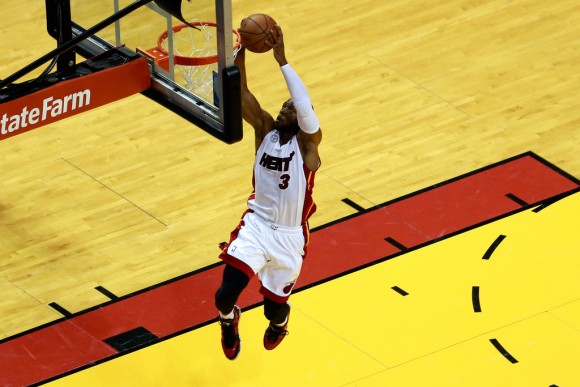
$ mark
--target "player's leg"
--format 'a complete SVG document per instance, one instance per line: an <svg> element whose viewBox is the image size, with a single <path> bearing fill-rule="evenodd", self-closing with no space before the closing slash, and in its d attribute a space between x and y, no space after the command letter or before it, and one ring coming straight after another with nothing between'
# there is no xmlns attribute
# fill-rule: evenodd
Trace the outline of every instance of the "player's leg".
<svg viewBox="0 0 580 387"><path fill-rule="evenodd" d="M288 323L291 305L287 302L301 270L303 258L304 237L300 229L291 232L271 231L269 242L271 261L258 273L262 285L261 292L264 296L264 313L269 323L264 335L264 347L269 350L276 348L288 333Z"/></svg>
<svg viewBox="0 0 580 387"><path fill-rule="evenodd" d="M226 263L223 274L222 283L215 295L215 305L219 312L219 318L222 334L221 342L224 353L228 359L233 360L238 356L241 348L241 343L238 326L241 312L239 307L235 304L239 296L249 282L249 277L243 272Z"/></svg>
<svg viewBox="0 0 580 387"><path fill-rule="evenodd" d="M223 273L221 286L217 291L215 295L215 305L219 312L221 318L232 318L233 316L235 304L238 298L249 282L249 277L242 271L229 264L226 264Z"/></svg>
<svg viewBox="0 0 580 387"><path fill-rule="evenodd" d="M264 296L264 314L270 322L268 327L265 332L263 341L265 349L271 350L277 347L288 333L288 325L290 310L291 309L290 305L287 301L283 302L274 301Z"/></svg>
<svg viewBox="0 0 580 387"><path fill-rule="evenodd" d="M262 269L267 262L262 249L259 245L260 231L249 216L250 213L246 213L236 230L232 233L229 244L223 247L220 257L226 264L223 275L222 283L215 296L215 304L220 314L220 323L222 330L222 347L227 358L232 360L236 358L240 350L241 342L238 331L238 323L240 316L240 309L235 305L239 296L255 273Z"/></svg>
<svg viewBox="0 0 580 387"><path fill-rule="evenodd" d="M287 323L290 311L290 305L287 301L282 303L270 299L264 296L264 314L267 319L273 324L280 327L284 326Z"/></svg>

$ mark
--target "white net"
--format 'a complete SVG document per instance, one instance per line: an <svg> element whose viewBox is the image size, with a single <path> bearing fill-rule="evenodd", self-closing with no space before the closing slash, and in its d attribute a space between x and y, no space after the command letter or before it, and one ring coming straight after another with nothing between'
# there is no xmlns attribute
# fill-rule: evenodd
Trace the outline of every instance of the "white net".
<svg viewBox="0 0 580 387"><path fill-rule="evenodd" d="M175 26L172 31L167 32L172 34L173 42L173 51L175 58L176 81L194 94L203 99L210 104L217 105L216 98L214 92L214 82L217 82L218 59L217 56L217 30L215 24L195 20L190 23L195 26L200 30L183 25ZM182 58L196 58L201 59L202 64L181 64ZM162 48L167 52L171 51L169 44L170 39L166 38L160 42ZM234 40L238 36L233 34Z"/></svg>

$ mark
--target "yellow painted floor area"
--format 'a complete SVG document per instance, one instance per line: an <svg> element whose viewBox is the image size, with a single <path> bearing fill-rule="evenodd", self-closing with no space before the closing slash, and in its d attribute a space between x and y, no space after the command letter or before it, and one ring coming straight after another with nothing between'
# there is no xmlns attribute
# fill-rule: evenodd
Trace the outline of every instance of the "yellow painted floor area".
<svg viewBox="0 0 580 387"><path fill-rule="evenodd" d="M230 361L223 356L219 342L219 325L213 324L134 352L52 382L50 386L294 386L557 386L580 386L580 237L580 194L575 194L536 212L529 210L511 216L298 293L291 298L290 334L276 350L269 352L262 348L262 336L267 324L260 307L244 312L240 324L242 351L238 359ZM500 234L506 237L487 260L481 258ZM480 312L475 311L472 294L473 287L479 287ZM504 356L489 340L496 340L509 356ZM395 286L407 292L406 297L394 290Z"/></svg>

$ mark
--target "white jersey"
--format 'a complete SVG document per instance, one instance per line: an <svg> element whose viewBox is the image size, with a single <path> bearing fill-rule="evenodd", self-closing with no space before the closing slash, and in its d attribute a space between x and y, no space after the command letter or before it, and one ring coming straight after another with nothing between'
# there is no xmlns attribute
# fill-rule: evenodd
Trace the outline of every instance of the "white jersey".
<svg viewBox="0 0 580 387"><path fill-rule="evenodd" d="M254 167L253 185L255 190L248 200L248 208L263 219L283 227L300 227L306 225L308 218L316 211L316 206L312 198L315 172L308 169L304 164L296 135L285 145L280 145L278 130L272 130L264 138L257 152Z"/></svg>

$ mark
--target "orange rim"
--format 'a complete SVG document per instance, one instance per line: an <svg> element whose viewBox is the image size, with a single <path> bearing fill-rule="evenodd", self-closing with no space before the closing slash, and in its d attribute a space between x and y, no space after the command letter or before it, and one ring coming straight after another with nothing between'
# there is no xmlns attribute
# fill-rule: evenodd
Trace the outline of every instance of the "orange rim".
<svg viewBox="0 0 580 387"><path fill-rule="evenodd" d="M177 55L174 55L174 62L176 65L191 66L196 66L207 65L215 63L218 61L218 55L214 55L201 57L189 57ZM158 49L165 55L169 56L169 54L162 44L168 38L168 32L166 29L159 37L157 43ZM197 26L206 26L217 27L217 24L213 22L191 22L190 25ZM238 49L241 43L241 35L236 29L232 30L236 35L237 39L236 43L234 46L234 51ZM188 28L188 24L180 24L172 27L173 32L176 33L180 31L184 28Z"/></svg>

